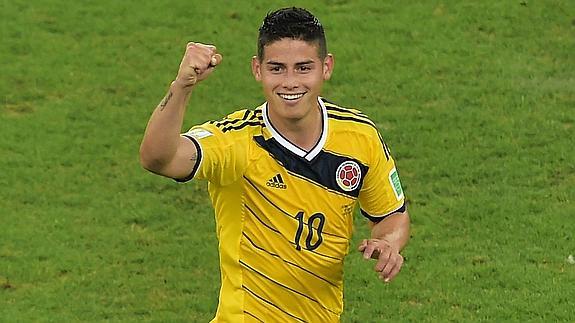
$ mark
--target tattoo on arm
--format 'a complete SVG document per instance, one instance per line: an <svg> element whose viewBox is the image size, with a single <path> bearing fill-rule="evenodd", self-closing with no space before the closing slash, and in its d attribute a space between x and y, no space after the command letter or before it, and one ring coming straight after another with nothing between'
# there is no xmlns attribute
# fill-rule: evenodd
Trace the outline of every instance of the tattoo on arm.
<svg viewBox="0 0 575 323"><path fill-rule="evenodd" d="M160 111L163 111L166 106L171 98L172 98L173 94L171 91L165 96L165 97L160 104Z"/></svg>

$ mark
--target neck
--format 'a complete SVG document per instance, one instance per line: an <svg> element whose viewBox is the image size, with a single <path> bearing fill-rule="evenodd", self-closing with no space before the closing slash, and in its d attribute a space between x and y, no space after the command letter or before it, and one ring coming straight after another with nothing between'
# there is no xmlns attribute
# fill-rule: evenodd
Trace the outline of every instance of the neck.
<svg viewBox="0 0 575 323"><path fill-rule="evenodd" d="M315 109L311 109L310 112L301 118L295 119L288 119L279 117L272 112L273 109L268 109L268 116L275 129L284 137L292 143L305 151L309 151L317 144L322 132L322 111L318 104Z"/></svg>

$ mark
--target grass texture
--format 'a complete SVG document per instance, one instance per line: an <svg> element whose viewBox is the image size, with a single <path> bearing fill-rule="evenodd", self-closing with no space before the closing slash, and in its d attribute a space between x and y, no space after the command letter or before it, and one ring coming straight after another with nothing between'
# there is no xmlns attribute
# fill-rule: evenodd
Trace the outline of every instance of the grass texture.
<svg viewBox="0 0 575 323"><path fill-rule="evenodd" d="M387 286L378 281L371 265L354 252L346 258L345 309L342 322L575 321L575 266L567 258L575 252L575 1L366 1L326 0L311 3L297 0L290 4L306 6L322 20L336 64L333 78L325 85L324 96L342 105L359 108L374 119L395 156L408 199L412 222L412 238L404 253L407 261L399 277ZM149 116L174 77L187 40L216 44L224 57L223 65L195 92L185 127L263 102L262 91L251 75L248 62L256 50L257 29L267 11L287 5L282 1L166 1L111 1L13 0L0 3L0 316L1 322L207 322L213 317L217 303L219 280L217 248L212 210L202 181L183 185L146 173L138 164L138 147ZM368 233L364 219L357 214L353 246Z"/></svg>

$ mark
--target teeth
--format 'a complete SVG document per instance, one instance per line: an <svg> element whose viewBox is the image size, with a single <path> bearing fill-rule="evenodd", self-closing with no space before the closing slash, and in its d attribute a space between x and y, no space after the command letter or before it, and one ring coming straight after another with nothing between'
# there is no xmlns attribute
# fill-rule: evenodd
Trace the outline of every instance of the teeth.
<svg viewBox="0 0 575 323"><path fill-rule="evenodd" d="M305 93L301 93L299 94L279 94L280 96L281 97L286 100L295 100L301 98L304 94Z"/></svg>

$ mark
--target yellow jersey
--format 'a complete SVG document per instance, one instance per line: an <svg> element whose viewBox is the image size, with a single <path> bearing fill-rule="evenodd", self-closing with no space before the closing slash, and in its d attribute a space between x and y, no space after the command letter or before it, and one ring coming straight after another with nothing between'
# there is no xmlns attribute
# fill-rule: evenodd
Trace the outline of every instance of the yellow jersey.
<svg viewBox="0 0 575 323"><path fill-rule="evenodd" d="M208 181L208 189L215 211L217 234L219 242L221 285L218 309L213 322L338 322L343 308L343 260L349 249L354 207L359 201L362 215L376 222L395 212L404 208L404 196L394 162L374 123L358 110L340 107L322 98L317 98L322 114L322 134L314 148L308 151L302 150L281 135L269 121L266 103L252 110L236 111L220 121L212 121L192 128L182 135L190 139L198 149L198 161L191 173L184 181L194 178Z"/></svg>

